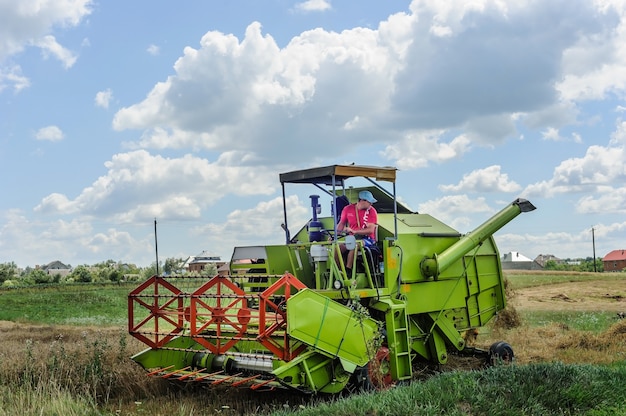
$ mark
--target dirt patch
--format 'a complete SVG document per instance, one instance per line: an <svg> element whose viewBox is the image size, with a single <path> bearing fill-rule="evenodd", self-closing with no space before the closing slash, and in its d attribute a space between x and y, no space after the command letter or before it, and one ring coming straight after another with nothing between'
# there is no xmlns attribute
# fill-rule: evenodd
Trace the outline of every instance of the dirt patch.
<svg viewBox="0 0 626 416"><path fill-rule="evenodd" d="M4 321L0 320L0 330L12 329L13 328L17 325L16 323L9 321Z"/></svg>
<svg viewBox="0 0 626 416"><path fill-rule="evenodd" d="M580 282L571 282L525 288L516 290L513 296L509 299L509 303L518 310L555 310L564 309L578 311L613 311L617 313L626 311L626 282L617 280L608 280L606 281Z"/></svg>

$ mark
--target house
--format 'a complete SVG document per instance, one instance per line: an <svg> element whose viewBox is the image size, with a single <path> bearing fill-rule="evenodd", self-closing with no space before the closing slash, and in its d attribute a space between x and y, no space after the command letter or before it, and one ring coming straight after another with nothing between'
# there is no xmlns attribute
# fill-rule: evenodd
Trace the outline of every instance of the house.
<svg viewBox="0 0 626 416"><path fill-rule="evenodd" d="M57 260L49 263L40 268L49 275L59 275L63 277L71 273L71 266L67 265Z"/></svg>
<svg viewBox="0 0 626 416"><path fill-rule="evenodd" d="M224 277L229 276L230 272L230 264L229 262L225 262L220 266L219 266L217 270L217 274Z"/></svg>
<svg viewBox="0 0 626 416"><path fill-rule="evenodd" d="M185 262L185 266L190 273L200 273L211 266L214 266L216 271L224 264L219 256L211 255L206 250L196 256L192 256Z"/></svg>
<svg viewBox="0 0 626 416"><path fill-rule="evenodd" d="M501 265L503 270L532 270L541 269L541 266L537 263L536 263L531 259L517 252L512 251L504 254L501 260Z"/></svg>
<svg viewBox="0 0 626 416"><path fill-rule="evenodd" d="M557 264L562 264L563 260L551 254L541 254L536 257L534 261L539 264L542 268L545 267L548 261L551 261Z"/></svg>
<svg viewBox="0 0 626 416"><path fill-rule="evenodd" d="M602 259L604 270L606 272L618 272L626 270L626 249L620 249L618 250L614 250L605 255Z"/></svg>

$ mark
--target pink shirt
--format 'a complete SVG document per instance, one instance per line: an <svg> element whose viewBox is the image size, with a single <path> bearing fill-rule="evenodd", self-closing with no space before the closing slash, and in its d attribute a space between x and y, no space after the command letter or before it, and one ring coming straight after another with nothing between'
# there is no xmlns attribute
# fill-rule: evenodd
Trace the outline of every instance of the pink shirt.
<svg viewBox="0 0 626 416"><path fill-rule="evenodd" d="M352 204L345 207L342 211L339 223L344 225L346 224L353 229L363 229L369 224L377 224L377 212L375 208L371 206L366 210L356 210L356 204ZM375 240L376 236L376 233L372 233L367 236ZM357 219L357 211L358 211L358 222Z"/></svg>

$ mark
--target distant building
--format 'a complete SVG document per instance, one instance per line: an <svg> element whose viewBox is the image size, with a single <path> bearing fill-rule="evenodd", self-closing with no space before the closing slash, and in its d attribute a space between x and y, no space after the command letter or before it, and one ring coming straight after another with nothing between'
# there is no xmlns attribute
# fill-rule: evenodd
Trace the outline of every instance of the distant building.
<svg viewBox="0 0 626 416"><path fill-rule="evenodd" d="M551 261L557 264L559 264L563 263L563 260L551 254L541 254L536 257L534 261L539 264L542 268L545 267L548 261Z"/></svg>
<svg viewBox="0 0 626 416"><path fill-rule="evenodd" d="M531 259L523 255L518 252L510 251L512 252L506 253L502 256L501 263L503 270L535 270L543 268Z"/></svg>
<svg viewBox="0 0 626 416"><path fill-rule="evenodd" d="M216 272L224 263L219 256L212 255L207 252L208 251L204 251L196 256L190 257L185 263L185 268L187 268L190 273L203 273L201 272L209 267L214 264Z"/></svg>
<svg viewBox="0 0 626 416"><path fill-rule="evenodd" d="M55 275L66 276L71 273L71 266L65 264L57 260L52 262L45 265L40 268L49 275Z"/></svg>
<svg viewBox="0 0 626 416"><path fill-rule="evenodd" d="M603 266L605 272L616 272L623 271L626 267L626 249L621 249L617 250L613 250L602 258Z"/></svg>
<svg viewBox="0 0 626 416"><path fill-rule="evenodd" d="M217 274L221 276L229 276L230 272L230 263L226 262L224 262L217 270Z"/></svg>

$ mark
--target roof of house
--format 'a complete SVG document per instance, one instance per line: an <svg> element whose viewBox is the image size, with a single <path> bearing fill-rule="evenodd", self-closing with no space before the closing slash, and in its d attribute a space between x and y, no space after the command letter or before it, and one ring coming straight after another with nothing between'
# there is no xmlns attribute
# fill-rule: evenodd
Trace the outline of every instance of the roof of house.
<svg viewBox="0 0 626 416"><path fill-rule="evenodd" d="M213 255L206 251L204 251L199 254L195 256L191 256L187 263L186 264L209 263L220 262L221 260L220 256Z"/></svg>
<svg viewBox="0 0 626 416"><path fill-rule="evenodd" d="M523 255L518 252L510 251L512 252L506 253L503 256L502 261L507 262L532 262L533 260Z"/></svg>
<svg viewBox="0 0 626 416"><path fill-rule="evenodd" d="M548 260L560 261L561 259L552 254L539 254L535 259L535 261L550 261Z"/></svg>
<svg viewBox="0 0 626 416"><path fill-rule="evenodd" d="M626 260L626 249L617 249L619 250L614 250L610 252L601 259L604 261L613 261Z"/></svg>
<svg viewBox="0 0 626 416"><path fill-rule="evenodd" d="M66 265L63 263L57 260L55 260L42 267L43 270L69 270L71 266Z"/></svg>

